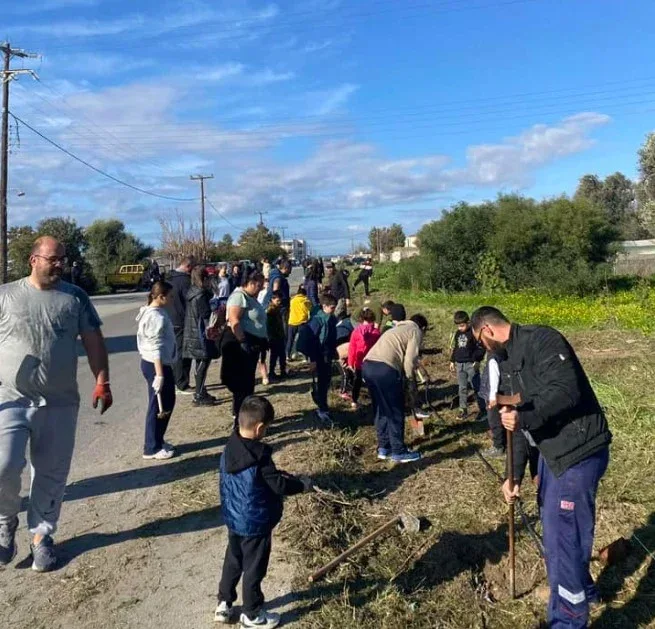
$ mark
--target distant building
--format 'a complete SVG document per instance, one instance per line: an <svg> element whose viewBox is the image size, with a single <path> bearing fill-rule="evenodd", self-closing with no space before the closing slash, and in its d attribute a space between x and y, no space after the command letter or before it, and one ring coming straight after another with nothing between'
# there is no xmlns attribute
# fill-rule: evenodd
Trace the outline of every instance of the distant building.
<svg viewBox="0 0 655 629"><path fill-rule="evenodd" d="M397 263L404 259L414 257L420 254L416 235L412 235L405 238L405 243L403 247L399 247L395 249L389 254L387 259L395 263Z"/></svg>
<svg viewBox="0 0 655 629"><path fill-rule="evenodd" d="M619 243L620 249L616 259L614 269L616 274L621 275L640 275L645 276L655 274L655 240L637 240L623 241Z"/></svg>
<svg viewBox="0 0 655 629"><path fill-rule="evenodd" d="M285 251L289 258L298 261L304 260L307 256L307 248L306 241L301 239L290 239L282 240L280 244L281 248Z"/></svg>

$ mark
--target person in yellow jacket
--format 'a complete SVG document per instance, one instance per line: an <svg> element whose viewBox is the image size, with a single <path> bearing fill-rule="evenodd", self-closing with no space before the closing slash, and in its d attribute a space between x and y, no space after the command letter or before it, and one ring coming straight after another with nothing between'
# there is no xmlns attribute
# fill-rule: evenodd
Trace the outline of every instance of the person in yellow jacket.
<svg viewBox="0 0 655 629"><path fill-rule="evenodd" d="M297 294L291 299L290 304L287 339L286 350L288 360L293 360L293 348L298 331L301 326L309 321L312 307L311 303L307 296L306 290L301 286L298 290Z"/></svg>

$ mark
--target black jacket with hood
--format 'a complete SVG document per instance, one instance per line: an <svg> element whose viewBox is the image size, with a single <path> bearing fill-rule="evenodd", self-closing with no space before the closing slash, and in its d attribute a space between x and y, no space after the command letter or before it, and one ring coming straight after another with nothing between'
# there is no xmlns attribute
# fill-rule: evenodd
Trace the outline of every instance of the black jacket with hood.
<svg viewBox="0 0 655 629"><path fill-rule="evenodd" d="M587 377L573 349L564 337L555 329L543 326L522 326L513 323L506 348L508 357L505 367L509 373L511 393L521 393L522 403L518 408L520 427L529 432L553 474L559 476L569 468L609 445L612 437L603 411Z"/></svg>
<svg viewBox="0 0 655 629"><path fill-rule="evenodd" d="M200 360L204 359L217 357L217 352L209 351L209 343L213 343L216 348L216 344L201 337L201 329L204 330L209 322L211 314L210 303L211 296L210 292L202 288L192 285L187 294L187 304L185 316L183 346L182 357ZM202 320L204 326L199 325Z"/></svg>
<svg viewBox="0 0 655 629"><path fill-rule="evenodd" d="M191 285L190 275L186 273L175 270L173 270L167 280L173 287L171 304L168 309L174 328L183 328L185 324L185 316L187 304L187 294Z"/></svg>
<svg viewBox="0 0 655 629"><path fill-rule="evenodd" d="M221 458L220 467L220 493L222 514L228 530L241 536L261 536L268 535L281 519L283 511L283 496L301 493L304 489L303 483L297 478L277 469L272 459L272 448L261 441L244 438L236 431L229 438Z"/></svg>

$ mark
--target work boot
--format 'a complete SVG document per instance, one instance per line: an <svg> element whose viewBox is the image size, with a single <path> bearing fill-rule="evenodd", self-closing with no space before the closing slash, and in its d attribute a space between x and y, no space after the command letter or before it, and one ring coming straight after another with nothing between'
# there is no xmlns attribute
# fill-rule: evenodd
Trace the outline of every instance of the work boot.
<svg viewBox="0 0 655 629"><path fill-rule="evenodd" d="M38 544L31 543L30 547L33 561L32 568L33 570L39 572L47 572L51 571L56 567L57 561L57 557L54 548L53 538L47 535L42 538Z"/></svg>
<svg viewBox="0 0 655 629"><path fill-rule="evenodd" d="M14 558L17 552L17 546L15 542L15 536L18 525L18 518L16 517L6 523L0 524L0 567L3 567L9 564Z"/></svg>

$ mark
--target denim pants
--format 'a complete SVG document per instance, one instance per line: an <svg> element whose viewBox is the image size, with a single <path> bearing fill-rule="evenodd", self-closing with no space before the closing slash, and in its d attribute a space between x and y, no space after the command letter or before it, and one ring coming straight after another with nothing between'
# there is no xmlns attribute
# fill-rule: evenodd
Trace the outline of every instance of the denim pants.
<svg viewBox="0 0 655 629"><path fill-rule="evenodd" d="M387 450L391 450L392 454L403 454L406 450L404 440L405 400L402 375L395 369L381 362L365 360L362 367L362 376L367 385L375 406L375 422L378 439L378 448Z"/></svg>
<svg viewBox="0 0 655 629"><path fill-rule="evenodd" d="M609 459L609 449L605 448L571 467L557 478L551 471L542 456L539 461L539 487L538 496L542 519L548 579L551 591L548 613L549 626L553 629L581 629L588 626L589 603L598 599L598 594L589 571L595 527L595 501L599 482L606 470Z"/></svg>
<svg viewBox="0 0 655 629"><path fill-rule="evenodd" d="M286 348L286 356L290 359L293 353L294 345L300 326L288 325L287 337Z"/></svg>
<svg viewBox="0 0 655 629"><path fill-rule="evenodd" d="M274 376L277 363L279 362L280 370L280 375L286 375L287 360L285 343L283 339L278 339L269 341L270 355L269 372L269 376Z"/></svg>
<svg viewBox="0 0 655 629"><path fill-rule="evenodd" d="M170 417L166 419L158 419L159 407L157 396L152 388L152 384L156 374L154 363L141 360L141 370L148 387L148 404L145 425L145 436L143 454L148 455L154 454L163 448L164 437L169 423ZM162 405L164 411L172 412L175 406L176 399L175 390L175 379L172 367L164 364L164 383L161 391Z"/></svg>

